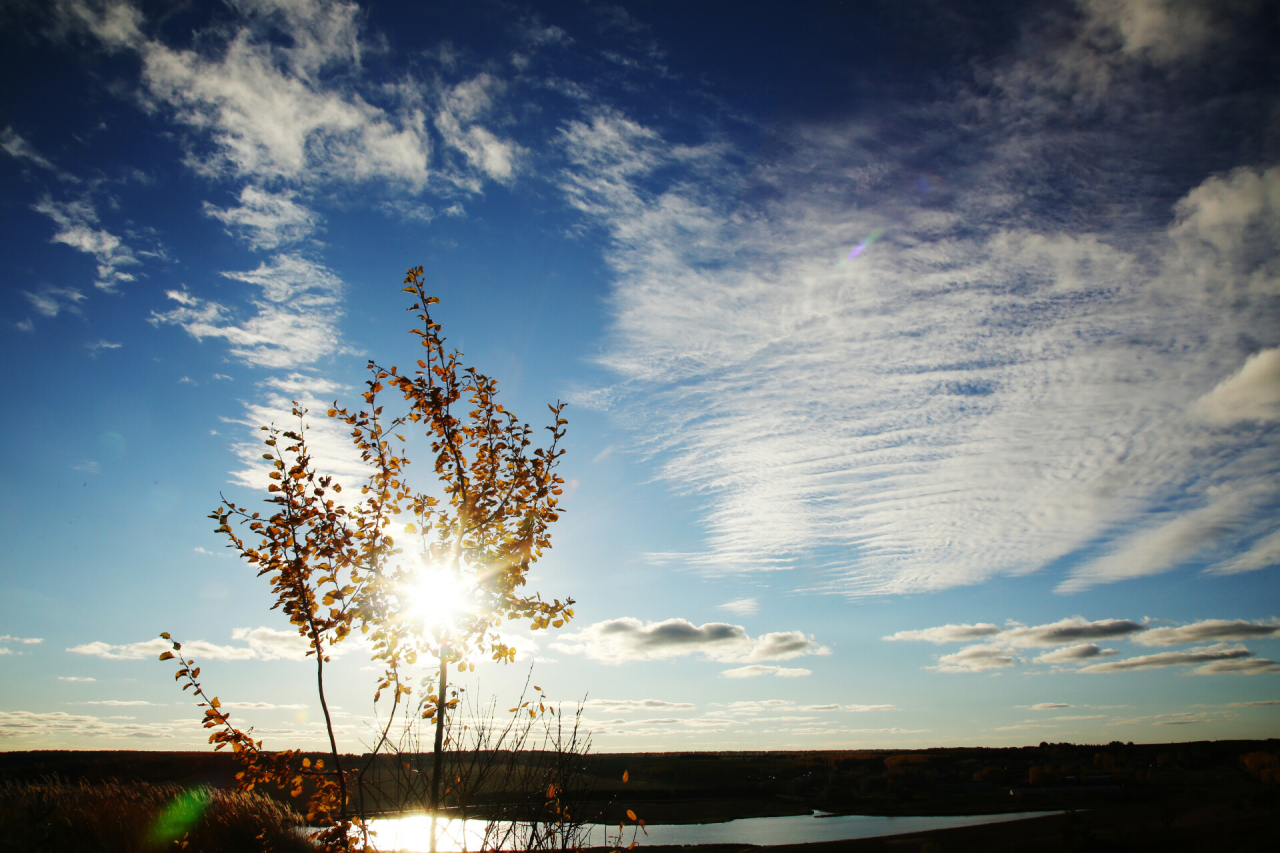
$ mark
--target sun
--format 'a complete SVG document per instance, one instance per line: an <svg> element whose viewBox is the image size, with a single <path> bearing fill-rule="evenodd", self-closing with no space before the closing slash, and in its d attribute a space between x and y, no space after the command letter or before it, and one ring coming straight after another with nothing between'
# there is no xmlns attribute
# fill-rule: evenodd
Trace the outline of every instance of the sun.
<svg viewBox="0 0 1280 853"><path fill-rule="evenodd" d="M416 582L410 588L408 597L412 618L422 622L424 629L432 632L454 628L457 619L470 609L469 587L454 573L434 565L420 568Z"/></svg>

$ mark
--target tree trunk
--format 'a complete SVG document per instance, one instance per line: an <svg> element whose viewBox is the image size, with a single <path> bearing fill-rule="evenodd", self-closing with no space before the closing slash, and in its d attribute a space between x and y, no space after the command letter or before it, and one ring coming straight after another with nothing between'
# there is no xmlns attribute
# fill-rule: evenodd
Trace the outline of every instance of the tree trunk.
<svg viewBox="0 0 1280 853"><path fill-rule="evenodd" d="M434 744L432 782L430 806L432 818L429 849L431 853L437 853L437 822L441 799L440 790L442 772L444 720L446 700L445 696L447 668L445 646L441 644L439 661L440 667L435 720L436 724Z"/></svg>

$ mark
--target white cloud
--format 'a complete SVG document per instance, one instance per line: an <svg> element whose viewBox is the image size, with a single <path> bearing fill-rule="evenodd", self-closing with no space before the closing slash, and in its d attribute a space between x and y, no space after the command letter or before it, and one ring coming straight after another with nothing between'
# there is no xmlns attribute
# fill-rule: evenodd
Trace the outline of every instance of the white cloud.
<svg viewBox="0 0 1280 853"><path fill-rule="evenodd" d="M695 705L691 703L680 703L657 699L623 700L595 699L597 700L588 700L584 703L587 707L608 709L617 712L654 709L658 708L676 710L686 710L695 709Z"/></svg>
<svg viewBox="0 0 1280 853"><path fill-rule="evenodd" d="M27 645L33 645L45 642L43 638L27 637L19 637L8 635L0 635L0 642L11 643L15 643Z"/></svg>
<svg viewBox="0 0 1280 853"><path fill-rule="evenodd" d="M888 641L925 641L937 644L968 641L1000 633L998 626L988 623L980 623L972 625L960 625L950 624L932 628L900 631L881 639Z"/></svg>
<svg viewBox="0 0 1280 853"><path fill-rule="evenodd" d="M255 249L273 249L285 244L295 243L309 236L317 226L319 218L315 212L293 200L296 194L286 191L274 193L252 185L243 187L239 197L239 206L220 208L208 202L204 202L204 211L228 227L229 232L239 234Z"/></svg>
<svg viewBox="0 0 1280 853"><path fill-rule="evenodd" d="M15 159L24 160L43 169L53 171L61 180L74 181L73 177L63 172L53 163L34 149L28 141L14 131L11 126L7 126L0 134L0 148Z"/></svg>
<svg viewBox="0 0 1280 853"><path fill-rule="evenodd" d="M1231 574L1262 569L1280 565L1280 529L1254 541L1249 548L1212 567L1213 573Z"/></svg>
<svg viewBox="0 0 1280 853"><path fill-rule="evenodd" d="M168 737L169 726L143 726L105 721L97 717L56 712L0 711L0 739L15 738L63 739L77 736L98 737L130 737L149 730Z"/></svg>
<svg viewBox="0 0 1280 853"><path fill-rule="evenodd" d="M235 628L232 632L232 639L246 642L256 657L267 660L276 659L304 660L310 644L296 630L283 631L261 626L254 628ZM332 654L343 648L340 646L325 652Z"/></svg>
<svg viewBox="0 0 1280 853"><path fill-rule="evenodd" d="M1215 424L1228 425L1244 422L1272 422L1280 420L1280 349L1270 349L1256 353L1248 358L1238 372L1223 380L1209 393L1196 402L1195 411Z"/></svg>
<svg viewBox="0 0 1280 853"><path fill-rule="evenodd" d="M1017 660L1013 649L1003 647L983 645L975 645L964 648L957 652L939 657L937 665L929 668L942 673L975 673L1001 669L1013 666Z"/></svg>
<svg viewBox="0 0 1280 853"><path fill-rule="evenodd" d="M60 676L56 678L61 681L72 682L95 682L96 678L91 677Z"/></svg>
<svg viewBox="0 0 1280 853"><path fill-rule="evenodd" d="M1280 664L1270 660L1258 658L1219 660L1204 665L1191 670L1191 675L1241 674L1250 675L1280 673Z"/></svg>
<svg viewBox="0 0 1280 853"><path fill-rule="evenodd" d="M698 627L686 620L675 618L660 622L644 623L632 616L592 624L575 633L561 635L550 645L557 650L607 662L666 659L697 654L709 660L724 662L787 660L802 656L829 654L831 651L800 631L766 633L752 639L742 626L723 623L706 623Z"/></svg>
<svg viewBox="0 0 1280 853"><path fill-rule="evenodd" d="M1092 39L1099 42L1100 30L1119 36L1119 51L1125 55L1147 59L1157 65L1171 65L1195 56L1227 35L1212 15L1216 4L1208 0L1078 0L1078 4L1087 16Z"/></svg>
<svg viewBox="0 0 1280 853"><path fill-rule="evenodd" d="M111 350L120 349L123 345L118 342L111 342L104 339L100 339L97 341L90 342L85 344L85 348L89 351L90 357L95 358L100 351L107 350Z"/></svg>
<svg viewBox="0 0 1280 853"><path fill-rule="evenodd" d="M1033 626L1013 624L1003 630L990 623L981 623L973 625L947 625L924 629L900 631L881 639L889 641L925 641L937 644L983 639L986 644L1018 648L1059 646L1078 641L1122 638L1143 630L1144 624L1130 620L1106 619L1091 621L1079 616L1062 619L1056 622Z"/></svg>
<svg viewBox="0 0 1280 853"><path fill-rule="evenodd" d="M234 481L252 489L265 490L269 483L269 464L262 459L264 434L258 427L273 424L282 429L293 429L299 424L291 414L292 401L297 401L311 413L305 418L307 444L317 470L334 477L345 490L334 496L337 500L359 498L359 489L350 487L362 485L368 476L368 470L353 445L346 424L326 416L328 406L347 389L327 379L300 373L266 379L261 385L266 395L258 402L247 404L244 416L235 422L251 429L251 440L235 444L233 450L244 466L231 473Z"/></svg>
<svg viewBox="0 0 1280 853"><path fill-rule="evenodd" d="M715 137L695 146L672 144L633 118L603 107L564 128L562 191L588 224L603 230L615 281L603 364L618 375L607 391L583 391L623 420L645 424L647 449L665 482L703 502L703 548L666 558L715 574L817 566L794 583L802 589L853 595L936 590L1070 563L1073 555L1101 554L1072 573L1062 592L1163 572L1273 532L1280 468L1274 432L1246 437L1207 427L1193 405L1257 350L1276 348L1280 208L1273 206L1270 170L1247 169L1206 179L1161 219L1125 200L1149 196L1127 162L1090 159L1144 139L1126 117L1090 113L1097 135L1075 122L1084 102L1007 86L991 92L984 83L911 113L783 133L776 158L752 156ZM1190 18L1111 5L1095 15L1114 36L1106 62L1165 62L1148 36L1172 32L1178 57L1196 54ZM968 128L944 197L913 188L920 160L936 152L909 141L934 121ZM1150 91L1139 74L1120 81L1138 104ZM1064 181L1095 202L1074 204L1061 196ZM851 261L850 249L879 229L884 235Z"/></svg>
<svg viewBox="0 0 1280 853"><path fill-rule="evenodd" d="M338 325L342 316L341 299L344 284L329 269L298 254L281 254L249 272L223 273L225 277L252 285L260 291L251 301L255 314L237 319L233 311L220 303L201 299L185 291L171 290L165 294L179 306L164 312L152 312L152 325L172 324L180 326L197 340L222 337L231 345L230 354L248 364L272 368L293 368L310 364L344 350Z"/></svg>
<svg viewBox="0 0 1280 853"><path fill-rule="evenodd" d="M743 616L755 615L759 610L759 606L756 598L738 598L718 605L718 608Z"/></svg>
<svg viewBox="0 0 1280 853"><path fill-rule="evenodd" d="M183 642L178 655L207 660L272 660L277 659L304 660L309 643L295 631L282 631L266 627L234 628L231 639L247 643L243 646L220 645L201 640ZM67 648L67 652L114 660L134 660L157 659L161 653L172 650L172 643L161 638L146 641L123 644L112 644L96 641ZM327 654L336 656L350 649L354 640L325 650Z"/></svg>
<svg viewBox="0 0 1280 853"><path fill-rule="evenodd" d="M1133 642L1147 646L1166 646L1187 643L1257 639L1280 637L1280 619L1273 617L1269 619L1253 622L1242 620L1207 619L1181 626L1153 628L1140 633L1132 638Z"/></svg>
<svg viewBox="0 0 1280 853"><path fill-rule="evenodd" d="M95 641L66 648L67 652L113 660L132 660L157 659L161 653L172 649L172 643L160 638L151 640L124 644L111 644L100 641ZM247 648L215 645L202 640L198 640L182 644L182 652L204 659L213 660L242 660L256 657L255 651Z"/></svg>
<svg viewBox="0 0 1280 853"><path fill-rule="evenodd" d="M1049 710L1072 707L1069 704L1063 703L1038 703L1029 707L1032 710Z"/></svg>
<svg viewBox="0 0 1280 853"><path fill-rule="evenodd" d="M1118 654L1118 650L1112 649L1103 649L1095 644L1089 643L1063 647L1037 656L1034 660L1040 663L1072 663L1095 658L1112 656Z"/></svg>
<svg viewBox="0 0 1280 853"><path fill-rule="evenodd" d="M812 676L812 671L804 668L787 668L769 665L760 665L756 664L725 670L720 673L722 677L737 679L771 676L788 678Z"/></svg>
<svg viewBox="0 0 1280 853"><path fill-rule="evenodd" d="M113 706L150 706L156 704L143 700L101 700L99 701L88 701L78 704Z"/></svg>
<svg viewBox="0 0 1280 853"><path fill-rule="evenodd" d="M1091 665L1080 669L1079 672L1099 674L1214 663L1214 662L1233 661L1252 657L1252 652L1243 646L1236 644L1218 644L1193 648L1184 652L1165 652Z"/></svg>
<svg viewBox="0 0 1280 853"><path fill-rule="evenodd" d="M844 706L844 710L861 713L865 712L898 710L897 706L889 704L875 705L858 705L853 705Z"/></svg>
<svg viewBox="0 0 1280 853"><path fill-rule="evenodd" d="M78 312L78 305L87 298L80 290L68 287L60 288L47 286L40 287L35 294L24 290L24 294L35 310L40 314L47 317L55 317L62 311Z"/></svg>
<svg viewBox="0 0 1280 853"><path fill-rule="evenodd" d="M86 200L67 202L56 202L46 195L32 208L52 219L58 227L51 242L64 244L82 252L93 255L97 262L96 288L110 292L114 291L120 283L134 280L134 276L121 268L139 263L132 250L119 237L97 226L98 216L92 205Z"/></svg>

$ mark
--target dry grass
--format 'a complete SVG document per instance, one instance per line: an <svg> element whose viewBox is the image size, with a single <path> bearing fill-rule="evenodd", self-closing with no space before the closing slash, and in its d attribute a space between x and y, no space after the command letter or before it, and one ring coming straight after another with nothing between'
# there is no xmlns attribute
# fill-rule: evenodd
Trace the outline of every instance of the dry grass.
<svg viewBox="0 0 1280 853"><path fill-rule="evenodd" d="M221 791L206 787L186 788L176 784L64 782L52 777L38 782L0 782L0 851L31 853L78 851L85 853L147 853L164 850L184 850L190 853L253 853L270 850L279 853L301 853L314 850L298 833L299 818L282 805L259 795Z"/></svg>

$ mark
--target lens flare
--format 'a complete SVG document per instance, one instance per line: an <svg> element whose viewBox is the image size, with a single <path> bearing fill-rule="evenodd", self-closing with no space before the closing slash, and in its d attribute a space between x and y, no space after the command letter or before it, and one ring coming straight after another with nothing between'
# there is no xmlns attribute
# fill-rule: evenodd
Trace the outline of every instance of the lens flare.
<svg viewBox="0 0 1280 853"><path fill-rule="evenodd" d="M861 254L868 247L879 239L883 233L883 229L876 229L864 240L855 246L851 251L848 257L849 260L853 260Z"/></svg>

